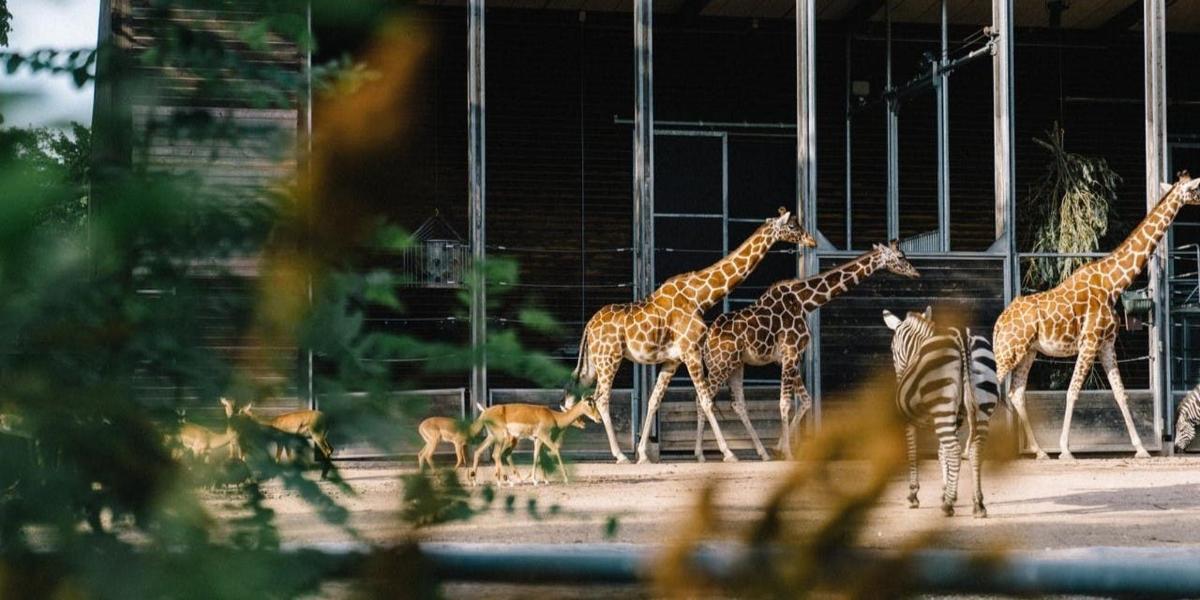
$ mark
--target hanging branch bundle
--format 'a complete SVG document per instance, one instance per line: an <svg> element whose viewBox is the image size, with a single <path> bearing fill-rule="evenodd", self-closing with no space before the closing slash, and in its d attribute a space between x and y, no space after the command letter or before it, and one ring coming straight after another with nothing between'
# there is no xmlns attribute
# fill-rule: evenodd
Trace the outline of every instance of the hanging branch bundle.
<svg viewBox="0 0 1200 600"><path fill-rule="evenodd" d="M1024 213L1033 217L1026 231L1026 246L1034 252L1059 253L1082 253L1098 251L1100 239L1106 234L1121 177L1111 169L1103 158L1082 155L1068 152L1063 145L1064 131L1055 123L1044 139L1033 139L1050 153L1050 160L1038 181L1031 186L1024 202ZM1055 286L1090 259L1079 257L1037 258L1030 262L1023 279L1024 288L1039 290Z"/></svg>

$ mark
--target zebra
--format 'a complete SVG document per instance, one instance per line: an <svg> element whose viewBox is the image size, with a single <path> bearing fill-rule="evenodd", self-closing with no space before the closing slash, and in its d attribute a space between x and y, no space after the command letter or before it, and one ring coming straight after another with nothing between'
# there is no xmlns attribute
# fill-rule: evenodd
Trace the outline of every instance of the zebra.
<svg viewBox="0 0 1200 600"><path fill-rule="evenodd" d="M1175 431L1175 451L1183 454L1196 436L1196 427L1200 422L1200 385L1197 385L1186 394L1179 406L1178 415Z"/></svg>
<svg viewBox="0 0 1200 600"><path fill-rule="evenodd" d="M919 485L916 451L916 427L932 425L939 442L938 456L943 480L943 512L947 517L954 514L961 460L969 457L975 485L973 515L977 518L986 518L980 477L983 445L988 434L988 422L1000 398L995 361L990 342L984 337L975 335L967 328L938 328L932 319L932 309L928 306L924 313L908 312L903 321L887 310L883 311L884 323L894 331L891 347L897 379L896 405L906 419L906 446L909 469L909 507L917 509ZM967 426L967 443L965 456L959 441L958 433L965 419Z"/></svg>

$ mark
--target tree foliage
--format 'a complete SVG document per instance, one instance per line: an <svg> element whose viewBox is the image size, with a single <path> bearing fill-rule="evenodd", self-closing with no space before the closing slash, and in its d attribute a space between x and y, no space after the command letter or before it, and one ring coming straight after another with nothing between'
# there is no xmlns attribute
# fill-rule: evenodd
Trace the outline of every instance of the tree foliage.
<svg viewBox="0 0 1200 600"><path fill-rule="evenodd" d="M484 348L429 342L407 334L373 330L365 316L372 310L401 308L394 290L401 280L387 261L408 242L381 205L361 200L354 182L393 163L379 132L403 140L406 96L421 55L389 52L419 49L420 28L400 13L365 12L358 6L337 18L379 18L376 62L346 77L332 64L314 154L293 161L308 168L258 185L233 188L210 180L221 156L187 169L157 167L146 158L149 138L199 148L262 148L271 157L294 154L295 139L247 129L215 113L183 108L133 136L130 161L92 164L91 143L111 148L112 123L95 140L80 126L69 134L38 130L0 131L0 297L0 561L0 590L12 595L187 598L290 597L314 590L339 565L313 564L305 556L280 552L281 537L263 488L270 481L296 493L324 520L358 537L338 496L354 493L334 468L328 484L316 481L311 459L279 464L267 453L271 443L303 448L303 442L241 415L231 419L246 460L181 461L175 409L190 403L213 407L221 395L245 402L286 393L306 383L294 357L312 351L320 365L314 384L324 410L344 434L392 450L414 429L417 402L395 399L399 387L387 365L393 361L437 357L430 368L462 371L486 357L494 370L511 372L543 385L559 385L568 375L563 367L524 349L514 334L493 336ZM119 58L144 67L163 67L198 78L196 98L214 94L246 108L292 106L307 83L305 73L254 59L265 44L286 41L301 50L314 48L299 1L263 1L264 17L237 31L238 44L213 33L202 20L174 19L177 10L228 7L205 0L150 2L162 27L149 46ZM468 518L492 499L473 501L452 477L408 481L401 513L411 525ZM91 79L101 52L45 50L0 56L8 72L26 68ZM241 517L218 524L200 487L231 482ZM209 344L205 323L225 323L242 347L293 348L291 355L227 351ZM517 269L507 262L477 265L503 281L512 281ZM146 397L148 380L175 390L167 397ZM232 266L250 260L256 277L239 279ZM313 14L336 14L342 4L316 2ZM379 551L380 565L408 559L401 552ZM134 67L112 75L137 80L142 71ZM363 170L342 176L348 156ZM540 328L550 327L543 315L529 313Z"/></svg>

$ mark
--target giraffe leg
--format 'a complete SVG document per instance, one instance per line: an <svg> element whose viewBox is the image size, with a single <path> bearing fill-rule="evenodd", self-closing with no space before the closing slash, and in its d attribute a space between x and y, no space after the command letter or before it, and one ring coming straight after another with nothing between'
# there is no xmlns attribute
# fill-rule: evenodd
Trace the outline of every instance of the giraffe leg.
<svg viewBox="0 0 1200 600"><path fill-rule="evenodd" d="M617 441L610 412L610 403L612 383L616 373L616 365L606 361L597 367L597 386L594 393L594 399L604 425L612 454L618 464L626 464L630 461L621 451Z"/></svg>
<svg viewBox="0 0 1200 600"><path fill-rule="evenodd" d="M798 438L800 434L800 426L804 417L808 414L812 406L813 402L798 371L793 374L794 380L792 387L794 394L799 398L799 407L789 426L792 434Z"/></svg>
<svg viewBox="0 0 1200 600"><path fill-rule="evenodd" d="M781 368L779 406L781 417L780 425L781 429L777 449L788 461L793 458L791 435L791 421L789 417L793 402L797 378L792 375L798 371L798 357L786 354L781 361Z"/></svg>
<svg viewBox="0 0 1200 600"><path fill-rule="evenodd" d="M1128 404L1128 398L1119 371L1113 341L1103 343L1099 351L1099 358L1105 370L1116 401L1124 419L1135 453L1135 458L1150 458L1149 454L1144 447L1135 427Z"/></svg>
<svg viewBox="0 0 1200 600"><path fill-rule="evenodd" d="M647 447L655 416L670 381L679 365L678 361L665 363L662 366L654 388L648 401L648 406L637 449L638 459L639 464L650 462L647 452Z"/></svg>
<svg viewBox="0 0 1200 600"><path fill-rule="evenodd" d="M704 376L704 371L699 349L692 351L684 356L684 360L691 378L696 387L701 407L713 430L719 448L723 455L724 462L737 462L737 458L729 448L713 411L713 395Z"/></svg>
<svg viewBox="0 0 1200 600"><path fill-rule="evenodd" d="M1026 438L1034 451L1038 460L1045 460L1049 458L1047 453L1040 447L1034 434L1027 412L1025 401L1025 393L1029 373L1036 357L1036 351L1030 350L1012 372L1011 381L1010 401L1023 428Z"/></svg>
<svg viewBox="0 0 1200 600"><path fill-rule="evenodd" d="M915 426L910 423L906 425L905 433L906 439L906 449L909 471L909 493L907 498L909 503L909 507L914 509L919 507L918 493L920 488L917 455L917 434Z"/></svg>
<svg viewBox="0 0 1200 600"><path fill-rule="evenodd" d="M1097 351L1097 341L1085 338L1080 345L1074 372L1067 391L1065 412L1060 440L1060 450L1059 459L1069 461L1075 458L1069 450L1069 438L1071 421L1074 407L1087 376L1096 357Z"/></svg>
<svg viewBox="0 0 1200 600"><path fill-rule="evenodd" d="M732 395L736 398L741 391L739 378L736 387L731 375L736 368L739 375L742 367L733 352L718 346L709 345L704 354L704 365L707 371L707 383L714 396L728 380ZM703 433L705 426L705 417L697 393L696 400L696 419L697 429L695 453L698 462L704 462L702 446L703 442ZM705 343L711 344L712 338L706 338Z"/></svg>
<svg viewBox="0 0 1200 600"><path fill-rule="evenodd" d="M750 436L757 453L763 461L771 461L770 455L763 446L748 416L745 400L743 384L744 368L740 366L729 376L729 384L733 401L733 409L740 419Z"/></svg>
<svg viewBox="0 0 1200 600"><path fill-rule="evenodd" d="M703 450L703 435L705 427L705 420L698 393L696 394L696 405L695 409L696 415L696 432L694 454L697 462L705 462Z"/></svg>

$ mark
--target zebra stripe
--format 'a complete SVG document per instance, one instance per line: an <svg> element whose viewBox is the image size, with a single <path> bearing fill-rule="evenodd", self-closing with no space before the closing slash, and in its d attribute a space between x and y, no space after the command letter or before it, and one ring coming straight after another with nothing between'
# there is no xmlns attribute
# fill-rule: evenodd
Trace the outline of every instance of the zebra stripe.
<svg viewBox="0 0 1200 600"><path fill-rule="evenodd" d="M1175 432L1175 446L1177 451L1184 452L1196 436L1196 426L1200 423L1200 384L1188 391L1179 406L1177 422Z"/></svg>
<svg viewBox="0 0 1200 600"><path fill-rule="evenodd" d="M975 482L974 509L976 516L986 516L980 481L980 454L988 432L988 422L1000 399L994 355L989 341L965 328L938 329L932 321L917 313L909 313L904 321L895 326L892 344L893 358L898 380L896 397L897 407L909 422L906 435L910 480L909 506L916 507L919 487L916 460L916 425L932 427L939 443L939 456L943 477L943 511L951 516L957 496L957 483L963 454L958 435L965 421L967 425L967 447ZM1200 399L1196 407L1200 415Z"/></svg>

